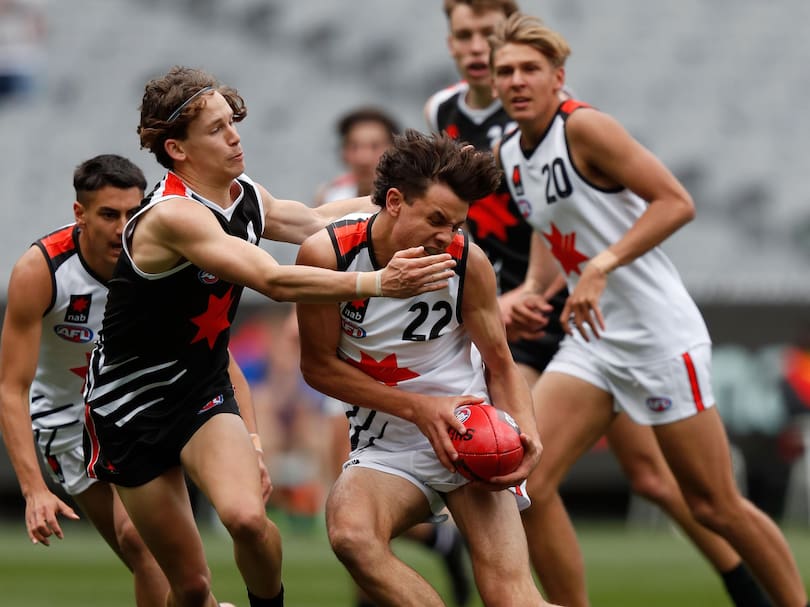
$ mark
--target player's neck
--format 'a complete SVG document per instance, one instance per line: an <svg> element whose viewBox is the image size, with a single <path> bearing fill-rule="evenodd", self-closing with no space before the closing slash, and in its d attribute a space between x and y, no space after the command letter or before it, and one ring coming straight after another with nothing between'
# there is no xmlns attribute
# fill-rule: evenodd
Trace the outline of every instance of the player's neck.
<svg viewBox="0 0 810 607"><path fill-rule="evenodd" d="M239 192L234 192L235 181L231 178L224 178L220 180L206 176L202 176L190 171L179 171L175 169L174 171L183 182L187 186L194 192L207 200L224 208L231 207ZM237 185L237 190L242 191Z"/></svg>
<svg viewBox="0 0 810 607"><path fill-rule="evenodd" d="M383 210L375 216L374 221L371 227L371 242L375 260L381 268L386 266L393 256L401 247L397 247L391 241L390 237L395 220Z"/></svg>
<svg viewBox="0 0 810 607"><path fill-rule="evenodd" d="M494 101L493 93L491 87L470 86L465 98L466 105L471 109L487 109Z"/></svg>
<svg viewBox="0 0 810 607"><path fill-rule="evenodd" d="M79 235L78 241L81 257L93 273L104 281L109 281L112 277L115 264L110 261L107 257L96 255L88 240L88 236L86 232L82 231Z"/></svg>

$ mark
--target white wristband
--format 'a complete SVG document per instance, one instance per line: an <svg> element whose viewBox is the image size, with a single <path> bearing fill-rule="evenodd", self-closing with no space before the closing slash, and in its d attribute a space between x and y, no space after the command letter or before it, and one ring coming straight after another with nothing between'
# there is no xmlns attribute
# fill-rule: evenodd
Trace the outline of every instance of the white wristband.
<svg viewBox="0 0 810 607"><path fill-rule="evenodd" d="M383 295L382 286L382 270L380 270L375 272L375 294L379 297Z"/></svg>
<svg viewBox="0 0 810 607"><path fill-rule="evenodd" d="M356 280L356 297L364 299L371 296L382 296L382 269L374 272L358 272ZM364 286L364 282L369 282L369 286ZM374 286L371 287L372 280Z"/></svg>

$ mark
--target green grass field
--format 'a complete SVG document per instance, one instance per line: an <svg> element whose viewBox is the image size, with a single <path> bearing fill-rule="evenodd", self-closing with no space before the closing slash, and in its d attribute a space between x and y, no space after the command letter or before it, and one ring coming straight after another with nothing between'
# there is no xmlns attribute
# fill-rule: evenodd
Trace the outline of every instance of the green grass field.
<svg viewBox="0 0 810 607"><path fill-rule="evenodd" d="M720 582L689 543L671 531L630 529L619 523L607 524L579 523L577 527L587 564L592 604L597 607L683 607L709 607L729 605ZM47 548L30 545L21 522L0 524L0 605L7 607L113 607L133 605L130 576L92 529L81 523L65 523L66 539ZM284 538L284 576L287 604L292 607L351 607L351 588L348 577L329 549L321 521L306 529L278 518ZM204 532L217 597L247 607L246 594L232 559L229 539L215 529ZM396 544L396 551L435 585L446 596L447 588L440 561L422 549L402 541ZM785 530L806 580L810 586L810 528Z"/></svg>

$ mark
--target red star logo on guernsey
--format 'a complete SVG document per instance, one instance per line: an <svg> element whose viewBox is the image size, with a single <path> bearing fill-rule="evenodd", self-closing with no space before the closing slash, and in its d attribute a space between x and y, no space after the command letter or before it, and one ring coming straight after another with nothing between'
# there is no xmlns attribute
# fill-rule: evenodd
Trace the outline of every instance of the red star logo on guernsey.
<svg viewBox="0 0 810 607"><path fill-rule="evenodd" d="M551 227L551 234L542 233L551 246L551 252L557 259L562 266L564 273L567 275L574 271L577 274L582 274L578 266L589 259L587 256L576 250L576 233L562 234L552 222Z"/></svg>
<svg viewBox="0 0 810 607"><path fill-rule="evenodd" d="M79 367L71 368L69 370L76 375L82 379L86 379L89 367L89 363L91 355L91 352L85 352L86 360L87 364L83 366Z"/></svg>
<svg viewBox="0 0 810 607"><path fill-rule="evenodd" d="M230 327L230 321L228 315L232 300L231 294L233 287L230 287L223 297L219 298L214 295L209 295L207 310L202 314L190 319L190 321L198 327L198 332L190 343L194 343L201 340L206 339L208 343L209 348L213 350L214 345L219 335L224 331Z"/></svg>
<svg viewBox="0 0 810 607"><path fill-rule="evenodd" d="M86 310L89 306L89 302L87 298L78 298L74 300L72 306L73 310L80 313Z"/></svg>
<svg viewBox="0 0 810 607"><path fill-rule="evenodd" d="M389 386L396 386L399 382L414 378L419 376L419 374L407 368L400 368L397 361L396 354L391 354L378 361L361 351L361 361L355 361L347 358L347 362L358 368L376 380Z"/></svg>
<svg viewBox="0 0 810 607"><path fill-rule="evenodd" d="M446 127L445 131L448 136L453 139L458 139L460 134L458 126L454 124L451 124Z"/></svg>
<svg viewBox="0 0 810 607"><path fill-rule="evenodd" d="M83 380L82 388L82 392L84 392L85 384L89 368L89 363L91 356L91 352L85 352L87 364L81 367L70 368L69 370Z"/></svg>
<svg viewBox="0 0 810 607"><path fill-rule="evenodd" d="M507 193L493 193L473 203L468 213L468 218L476 224L476 237L480 239L485 238L491 234L500 241L507 241L506 228L517 225L518 219L507 209L510 198Z"/></svg>

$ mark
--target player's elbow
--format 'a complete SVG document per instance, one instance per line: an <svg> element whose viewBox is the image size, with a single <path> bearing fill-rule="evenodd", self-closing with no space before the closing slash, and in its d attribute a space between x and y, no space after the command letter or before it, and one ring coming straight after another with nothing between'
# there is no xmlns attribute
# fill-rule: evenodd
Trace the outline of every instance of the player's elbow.
<svg viewBox="0 0 810 607"><path fill-rule="evenodd" d="M321 388L324 384L323 379L325 366L319 362L315 357L309 355L302 349L300 368L302 375L307 384L317 390L322 392Z"/></svg>
<svg viewBox="0 0 810 607"><path fill-rule="evenodd" d="M696 208L693 200L690 194L684 190L676 199L676 205L679 222L680 225L684 225L693 220L696 216Z"/></svg>

